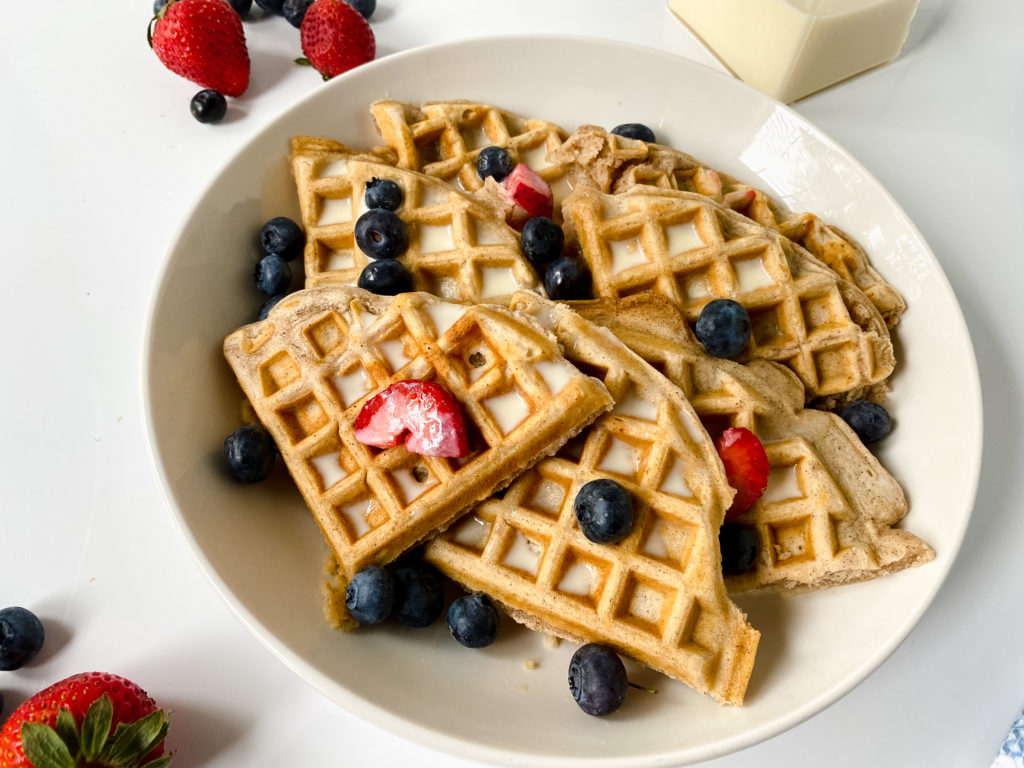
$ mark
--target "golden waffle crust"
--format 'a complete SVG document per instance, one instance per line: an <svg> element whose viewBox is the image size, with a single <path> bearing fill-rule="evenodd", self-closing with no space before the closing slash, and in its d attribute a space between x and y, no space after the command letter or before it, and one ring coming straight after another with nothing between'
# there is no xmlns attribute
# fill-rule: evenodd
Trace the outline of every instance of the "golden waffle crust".
<svg viewBox="0 0 1024 768"><path fill-rule="evenodd" d="M617 405L559 451L516 479L501 498L487 500L426 545L426 559L469 588L483 591L508 608L511 615L529 626L578 640L603 642L727 704L741 704L751 672L759 636L727 596L721 573L716 534L732 495L713 445L677 388L623 346L610 333L587 322L566 307L523 294L512 305L533 314L560 339L571 362L604 380ZM578 490L588 481L608 477L623 486L634 500L634 526L628 537L613 546L593 543L580 532L572 506Z"/></svg>
<svg viewBox="0 0 1024 768"><path fill-rule="evenodd" d="M226 338L223 351L258 416L273 437L290 472L335 555L343 575L349 578L368 563L387 563L456 517L462 510L507 484L520 471L553 451L612 404L602 383L583 375L564 360L555 341L535 324L498 307L453 305L422 293L385 297L344 286L323 286L293 293L276 305L266 320L243 327ZM471 453L466 459L430 458L410 453L402 446L382 451L355 440L353 424L366 399L397 380L428 379L444 385L460 403L470 436ZM557 387L549 387L546 377L556 376Z"/></svg>

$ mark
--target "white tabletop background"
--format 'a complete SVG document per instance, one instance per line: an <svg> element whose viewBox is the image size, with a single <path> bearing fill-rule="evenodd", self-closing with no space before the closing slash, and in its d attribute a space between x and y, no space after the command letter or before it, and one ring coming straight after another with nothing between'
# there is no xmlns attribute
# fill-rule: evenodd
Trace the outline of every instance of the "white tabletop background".
<svg viewBox="0 0 1024 768"><path fill-rule="evenodd" d="M23 2L5 2L0 31L0 320L0 605L23 605L37 611L48 629L47 643L38 660L17 672L0 672L6 715L31 693L71 673L98 668L134 678L174 713L169 743L180 766L373 765L465 766L471 763L424 749L351 716L294 676L244 629L198 569L160 496L145 442L140 380L143 323L159 266L185 211L224 161L290 103L321 85L315 73L290 62L298 53L298 32L280 17L246 22L253 67L252 85L220 125L202 126L189 115L188 100L198 88L164 70L145 43L151 0ZM798 103L795 108L852 152L893 194L928 240L956 291L976 346L985 403L985 456L974 514L960 556L936 600L902 646L867 680L839 702L785 734L706 766L988 766L1024 698L1024 467L1022 416L1024 303L1016 289L1024 279L1024 257L1016 237L1024 209L1024 6L1017 0L922 0L903 53L897 62ZM558 32L613 38L655 47L721 68L669 12L663 0L516 0L380 0L373 22L380 56L426 44L499 33Z"/></svg>

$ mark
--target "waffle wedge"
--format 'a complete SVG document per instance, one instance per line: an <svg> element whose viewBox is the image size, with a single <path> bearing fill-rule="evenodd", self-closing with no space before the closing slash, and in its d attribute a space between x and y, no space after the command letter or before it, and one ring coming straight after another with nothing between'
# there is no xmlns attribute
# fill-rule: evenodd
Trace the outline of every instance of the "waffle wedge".
<svg viewBox="0 0 1024 768"><path fill-rule="evenodd" d="M322 286L293 293L276 305L266 320L246 326L226 337L223 350L255 412L274 439L289 470L333 552L342 575L347 578L369 563L387 563L452 520L463 510L507 484L518 473L558 447L612 404L605 385L580 373L564 360L554 339L534 323L498 307L453 305L422 293L383 298L346 286ZM431 458L409 453L403 446L381 451L356 441L353 424L367 398L399 379L431 379L445 386L461 404L471 442L471 454L465 459Z"/></svg>
<svg viewBox="0 0 1024 768"><path fill-rule="evenodd" d="M930 561L935 555L930 547L910 532L894 527L909 510L901 487L843 421L833 413L803 408L803 389L793 373L775 364L759 361L744 365L708 356L692 334L678 309L657 296L637 296L618 301L582 302L572 305L583 317L612 331L623 343L662 372L681 389L714 439L727 427L744 427L755 433L763 443L771 466L767 491L754 507L736 520L756 530L760 553L750 572L725 578L730 591L764 588L790 593L867 580Z"/></svg>
<svg viewBox="0 0 1024 768"><path fill-rule="evenodd" d="M728 597L723 583L717 541L719 527L732 495L713 445L679 390L604 330L592 325L566 307L526 293L514 298L513 307L530 312L557 335L570 361L604 380L617 405L563 448L512 482L503 496L485 501L427 545L425 557L447 575L472 589L487 592L524 625L580 641L604 642L724 703L741 704L760 637ZM579 488L596 478L610 478L624 487L633 499L634 523L631 533L617 545L596 544L587 539L576 524L573 503Z"/></svg>

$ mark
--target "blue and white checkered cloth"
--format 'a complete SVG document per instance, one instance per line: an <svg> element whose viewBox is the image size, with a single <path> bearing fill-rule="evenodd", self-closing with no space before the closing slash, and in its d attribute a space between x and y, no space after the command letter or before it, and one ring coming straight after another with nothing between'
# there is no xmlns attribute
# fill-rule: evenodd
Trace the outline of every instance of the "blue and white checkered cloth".
<svg viewBox="0 0 1024 768"><path fill-rule="evenodd" d="M1024 768L1024 709L1012 725L1006 738L1002 745L998 754L991 768Z"/></svg>

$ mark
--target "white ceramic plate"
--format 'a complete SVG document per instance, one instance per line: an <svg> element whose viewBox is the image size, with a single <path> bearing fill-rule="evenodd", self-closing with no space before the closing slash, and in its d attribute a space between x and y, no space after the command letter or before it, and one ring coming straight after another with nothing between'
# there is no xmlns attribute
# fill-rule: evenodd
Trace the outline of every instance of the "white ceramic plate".
<svg viewBox="0 0 1024 768"><path fill-rule="evenodd" d="M170 507L203 569L243 622L291 669L336 702L371 721L432 747L488 762L545 766L667 765L711 758L774 736L828 706L870 674L908 634L940 587L958 551L973 503L980 461L982 419L977 369L966 327L950 287L926 243L884 189L847 153L793 112L735 80L666 53L603 41L548 36L528 40L530 56L521 55L524 39L500 38L449 44L391 56L338 78L289 109L250 142L212 180L173 242L156 291L148 328L144 398L155 465ZM538 636L509 623L498 643L479 652L465 649L450 640L442 623L421 631L386 628L345 635L329 629L320 616L318 588L325 548L309 513L283 470L260 486L243 487L226 479L220 464L221 441L238 426L241 394L220 354L222 337L255 317L259 302L250 279L261 224L274 215L298 215L286 158L286 141L293 134L326 135L360 148L378 143L366 106L385 95L413 102L467 97L556 122L570 130L583 123L611 126L636 121L652 125L661 141L685 150L713 166L772 191L791 209L810 210L839 225L867 248L877 267L906 297L910 307L898 329L899 364L891 403L897 427L879 455L906 488L912 507L904 525L934 546L937 559L923 567L867 583L784 600L770 596L744 596L738 600L763 636L745 707L726 709L655 673L631 668L633 680L660 690L656 696L633 691L621 712L608 719L588 718L572 703L565 680L571 646L545 649ZM540 662L537 670L523 668L527 657Z"/></svg>

